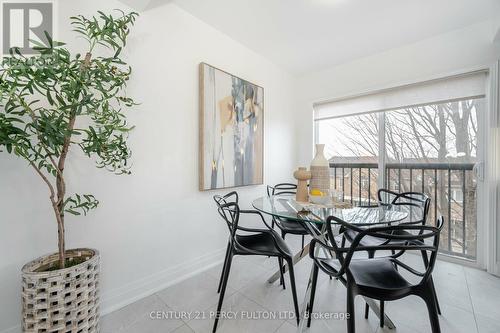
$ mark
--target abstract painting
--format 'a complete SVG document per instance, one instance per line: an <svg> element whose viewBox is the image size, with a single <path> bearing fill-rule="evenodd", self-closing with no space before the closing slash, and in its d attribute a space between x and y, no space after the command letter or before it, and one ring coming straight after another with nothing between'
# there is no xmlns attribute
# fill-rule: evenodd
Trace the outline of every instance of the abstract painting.
<svg viewBox="0 0 500 333"><path fill-rule="evenodd" d="M262 184L263 178L264 92L263 88L207 64L201 62L200 67L200 190L208 190L242 186Z"/></svg>

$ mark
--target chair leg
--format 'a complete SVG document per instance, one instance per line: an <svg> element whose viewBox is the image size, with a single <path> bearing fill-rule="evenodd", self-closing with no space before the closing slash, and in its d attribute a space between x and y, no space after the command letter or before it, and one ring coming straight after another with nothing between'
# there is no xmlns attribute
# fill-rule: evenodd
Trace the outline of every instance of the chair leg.
<svg viewBox="0 0 500 333"><path fill-rule="evenodd" d="M435 287L432 277L432 275L430 278L430 282L432 290L432 292L434 296L437 308L437 311L439 315L441 315L441 311Z"/></svg>
<svg viewBox="0 0 500 333"><path fill-rule="evenodd" d="M436 302L438 314L441 315L441 311L436 291L432 277L431 275L430 279L430 283L434 297ZM427 268L428 266L428 258L427 251L421 251L424 267Z"/></svg>
<svg viewBox="0 0 500 333"><path fill-rule="evenodd" d="M346 237L343 235L342 234L341 247L343 248L345 247ZM330 276L330 280L332 280L332 276ZM337 278L336 278L337 280L339 279Z"/></svg>
<svg viewBox="0 0 500 333"><path fill-rule="evenodd" d="M285 283L284 274L285 269L284 268L283 259L280 257L278 257L279 266L280 274L280 285L282 285L284 290L285 289L286 289Z"/></svg>
<svg viewBox="0 0 500 333"><path fill-rule="evenodd" d="M342 237L342 247L344 247L345 241L345 237ZM329 279L332 280L333 280L332 276L330 275L329 274ZM335 241L334 239L333 241Z"/></svg>
<svg viewBox="0 0 500 333"><path fill-rule="evenodd" d="M220 293L221 287L222 282L224 274L226 267L229 254L230 250L230 243L228 243L226 251L225 258L221 274L217 291L217 293Z"/></svg>
<svg viewBox="0 0 500 333"><path fill-rule="evenodd" d="M428 260L427 251L421 251L422 257L423 262L426 269L428 266Z"/></svg>
<svg viewBox="0 0 500 333"><path fill-rule="evenodd" d="M370 309L368 303L365 303L365 319L368 319L369 317L369 311ZM374 258L375 252L376 251L368 251L368 258L370 259Z"/></svg>
<svg viewBox="0 0 500 333"><path fill-rule="evenodd" d="M429 283L425 289L422 295L419 295L422 297L426 304L428 310L430 322L431 324L432 333L440 333L440 329L439 318L437 311L437 306L436 299L432 290L432 288Z"/></svg>
<svg viewBox="0 0 500 333"><path fill-rule="evenodd" d="M313 274L312 279L311 292L308 309L307 323L307 327L310 327L311 323L313 307L314 303L316 287L317 287L318 272L319 270L318 266L315 264L313 264Z"/></svg>
<svg viewBox="0 0 500 333"><path fill-rule="evenodd" d="M282 285L283 281L283 277L281 268L281 264L280 257L277 257L278 261L279 273L280 271L279 285Z"/></svg>
<svg viewBox="0 0 500 333"><path fill-rule="evenodd" d="M384 307L385 303L384 301L380 301L380 327L383 328L384 326L384 312L385 314Z"/></svg>
<svg viewBox="0 0 500 333"><path fill-rule="evenodd" d="M305 240L305 236L303 234L302 236L301 250L300 255L302 256L304 249Z"/></svg>
<svg viewBox="0 0 500 333"><path fill-rule="evenodd" d="M394 256L396 253L396 251L395 250L391 250L391 254ZM394 265L394 266L396 270L397 272L398 270L398 265Z"/></svg>
<svg viewBox="0 0 500 333"><path fill-rule="evenodd" d="M347 285L347 308L346 310L348 315L347 320L347 332L350 333L355 333L355 313L354 296L354 292L352 288L351 284L348 280Z"/></svg>
<svg viewBox="0 0 500 333"><path fill-rule="evenodd" d="M222 287L219 298L217 310L214 324L213 329L213 333L217 332L216 331L219 318L224 296L226 289L230 271L233 255L231 252L228 256L227 264L223 276Z"/></svg>
<svg viewBox="0 0 500 333"><path fill-rule="evenodd" d="M296 289L294 271L293 263L293 259L291 257L286 259L287 263L289 267L289 274L292 292L296 317L297 325L298 325L300 320L300 316L298 304Z"/></svg>

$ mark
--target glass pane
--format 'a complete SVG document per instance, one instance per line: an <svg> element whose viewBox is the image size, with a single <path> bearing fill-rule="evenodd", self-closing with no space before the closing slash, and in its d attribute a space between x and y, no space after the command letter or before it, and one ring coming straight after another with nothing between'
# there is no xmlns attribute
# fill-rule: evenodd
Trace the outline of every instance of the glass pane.
<svg viewBox="0 0 500 333"><path fill-rule="evenodd" d="M477 114L482 100L471 99L457 102L421 106L386 112L386 131L385 135L386 157L388 163L394 162L411 163L469 163L477 161Z"/></svg>
<svg viewBox="0 0 500 333"><path fill-rule="evenodd" d="M359 205L376 203L377 193L378 164L379 146L379 137L378 114L374 113L317 121L316 143L325 143L325 154L332 166L331 173L332 179L331 184L332 188L343 192L345 201L350 201L354 204Z"/></svg>
<svg viewBox="0 0 500 333"><path fill-rule="evenodd" d="M442 252L474 259L476 255L477 223L476 204L477 180L473 170L474 163L478 161L478 116L484 103L484 99L470 99L461 101L408 108L386 112L385 117L385 141L387 177L386 184L392 190L400 192L413 191L424 192L432 199L428 223L434 224L438 216L444 216L445 220L440 247Z"/></svg>
<svg viewBox="0 0 500 333"><path fill-rule="evenodd" d="M378 137L379 133L378 124L378 114L375 113L371 114L367 114L330 119L318 121L318 143L325 143L325 154L327 159L331 159L335 162L353 161L357 163L362 161L368 163L378 163L378 156L379 152Z"/></svg>

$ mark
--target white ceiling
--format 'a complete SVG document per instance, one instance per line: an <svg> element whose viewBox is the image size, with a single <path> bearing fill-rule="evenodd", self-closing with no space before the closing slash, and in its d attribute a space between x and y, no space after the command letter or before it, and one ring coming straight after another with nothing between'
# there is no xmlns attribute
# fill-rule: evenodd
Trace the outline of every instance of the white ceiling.
<svg viewBox="0 0 500 333"><path fill-rule="evenodd" d="M500 12L500 0L173 0L176 4L190 13L279 65L296 74L303 74L408 44L482 21L491 19Z"/></svg>

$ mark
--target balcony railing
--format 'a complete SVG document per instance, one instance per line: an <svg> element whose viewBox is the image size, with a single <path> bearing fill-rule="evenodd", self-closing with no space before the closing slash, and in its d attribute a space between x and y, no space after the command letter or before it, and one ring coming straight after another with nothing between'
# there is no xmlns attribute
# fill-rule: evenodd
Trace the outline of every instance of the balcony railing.
<svg viewBox="0 0 500 333"><path fill-rule="evenodd" d="M428 218L428 223L433 224L438 216L443 215L446 221L441 237L440 252L470 259L476 259L477 223L476 205L477 181L473 170L474 164L470 163L387 163L385 169L384 187L397 192L416 191L426 193L431 199L431 205ZM378 163L331 163L332 188L343 192L343 201L350 201L353 205L372 204L378 201L377 196L379 172Z"/></svg>

